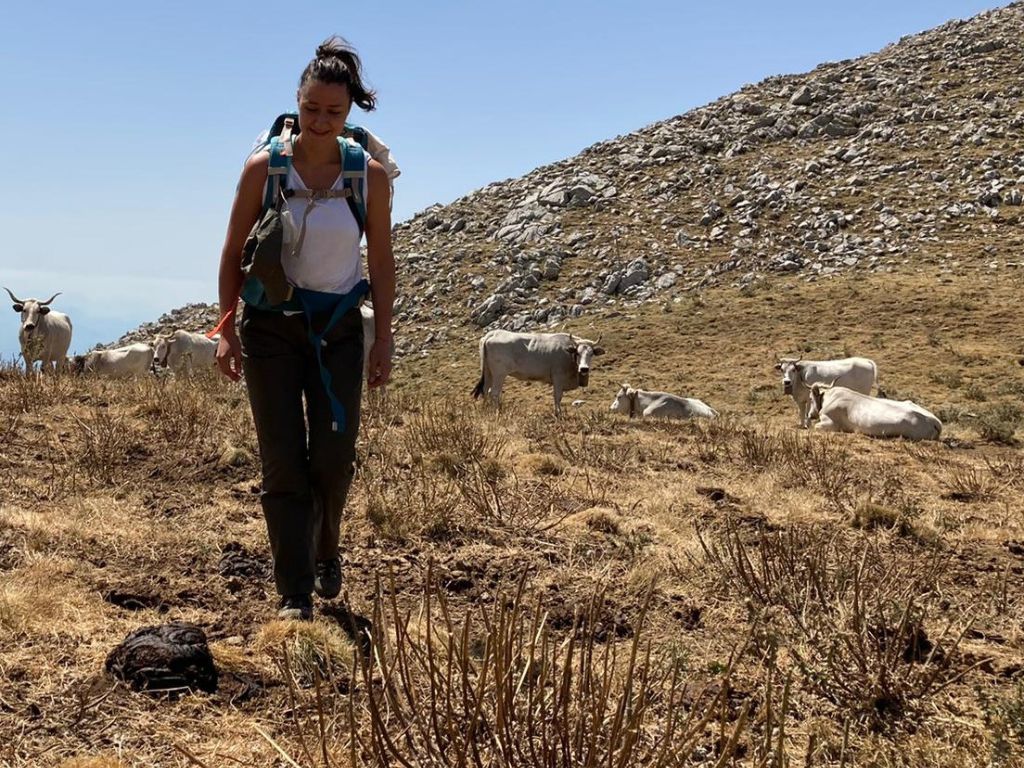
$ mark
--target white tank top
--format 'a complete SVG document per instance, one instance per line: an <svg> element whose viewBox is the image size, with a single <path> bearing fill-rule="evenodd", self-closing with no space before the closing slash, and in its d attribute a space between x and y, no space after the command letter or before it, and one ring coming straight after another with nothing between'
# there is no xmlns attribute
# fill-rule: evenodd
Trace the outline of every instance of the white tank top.
<svg viewBox="0 0 1024 768"><path fill-rule="evenodd" d="M313 207L306 219L306 228L300 252L293 254L287 246L282 255L282 266L287 277L293 285L311 290L341 294L350 291L362 278L362 265L359 227L346 198L331 198L314 201L307 198L291 197L285 202L298 231L308 206ZM293 166L288 171L287 186L293 189L308 189ZM341 190L343 182L340 174L332 188ZM362 192L365 200L367 187L364 175Z"/></svg>

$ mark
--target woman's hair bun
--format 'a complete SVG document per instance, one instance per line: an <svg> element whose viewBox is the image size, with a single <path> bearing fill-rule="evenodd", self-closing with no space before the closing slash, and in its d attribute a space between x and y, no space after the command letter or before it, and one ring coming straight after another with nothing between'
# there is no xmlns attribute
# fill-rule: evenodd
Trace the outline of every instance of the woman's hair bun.
<svg viewBox="0 0 1024 768"><path fill-rule="evenodd" d="M376 93L364 84L361 63L358 55L355 50L344 38L334 35L324 41L317 47L315 57L304 69L299 81L300 90L309 80L346 85L354 103L367 112L373 110L376 104Z"/></svg>
<svg viewBox="0 0 1024 768"><path fill-rule="evenodd" d="M319 45L316 50L315 58L319 59L332 58L341 58L343 53L347 52L346 48L339 38L335 37L331 37Z"/></svg>

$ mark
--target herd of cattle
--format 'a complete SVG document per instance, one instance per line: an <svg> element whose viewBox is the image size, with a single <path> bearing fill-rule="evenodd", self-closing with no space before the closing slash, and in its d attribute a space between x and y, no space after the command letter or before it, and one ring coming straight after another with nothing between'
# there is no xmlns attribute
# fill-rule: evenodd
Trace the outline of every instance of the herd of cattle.
<svg viewBox="0 0 1024 768"><path fill-rule="evenodd" d="M870 359L854 357L839 360L817 361L783 358L774 366L782 375L784 393L792 396L798 408L801 427L808 428L816 418L818 430L853 432L879 437L901 437L913 440L939 439L943 425L935 415L912 401L897 401L870 394L878 379L877 365ZM188 375L193 369L212 366L218 341L180 329L156 339L154 344L138 343L67 358L72 336L71 318L49 307L58 294L45 301L19 299L6 287L16 310L21 316L19 339L27 369L41 361L42 370L65 370L114 377L139 376L161 368ZM473 392L474 399L483 396L497 405L506 377L551 384L556 415L561 413L562 393L588 385L592 360L606 352L599 343L564 333L520 333L493 329L480 340L481 377ZM700 400L663 392L638 389L622 384L609 409L632 417L682 419L717 417L718 412ZM374 338L373 309L362 307L364 338ZM365 345L364 372L370 347Z"/></svg>
<svg viewBox="0 0 1024 768"><path fill-rule="evenodd" d="M801 427L807 428L817 418L816 430L854 432L879 437L901 437L913 440L939 439L942 427L940 420L931 412L911 401L897 401L870 394L877 385L877 365L870 359L853 357L839 360L815 361L787 358L780 359L774 368L782 374L784 393L792 396L799 410ZM500 398L504 381L509 375L522 380L548 382L553 388L555 412L560 414L562 393L588 384L592 359L604 353L599 340L591 341L565 333L519 333L493 329L480 340L481 376L473 392L474 399L483 396L497 404ZM717 417L717 412L701 400L663 392L637 389L623 383L609 409L633 417L684 419Z"/></svg>
<svg viewBox="0 0 1024 768"><path fill-rule="evenodd" d="M39 362L43 371L66 370L75 373L90 373L112 378L125 378L147 374L160 368L187 375L194 370L213 366L219 337L209 338L205 335L178 329L169 334L157 336L152 344L139 342L116 348L92 351L82 355L68 356L73 330L70 318L65 314L51 309L49 305L59 293L44 302L33 299L19 300L9 289L5 289L14 301L13 308L22 316L18 339L27 369ZM374 322L372 308L361 307L365 339L374 337ZM368 360L368 347L364 354L364 371Z"/></svg>

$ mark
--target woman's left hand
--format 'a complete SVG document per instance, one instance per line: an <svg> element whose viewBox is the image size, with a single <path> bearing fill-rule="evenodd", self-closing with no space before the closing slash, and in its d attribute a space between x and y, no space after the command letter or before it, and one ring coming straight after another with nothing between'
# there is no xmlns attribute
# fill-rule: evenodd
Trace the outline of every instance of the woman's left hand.
<svg viewBox="0 0 1024 768"><path fill-rule="evenodd" d="M382 339L376 338L373 342L368 360L368 367L367 376L369 389L374 389L385 385L389 382L392 366L392 351L393 343L392 339Z"/></svg>

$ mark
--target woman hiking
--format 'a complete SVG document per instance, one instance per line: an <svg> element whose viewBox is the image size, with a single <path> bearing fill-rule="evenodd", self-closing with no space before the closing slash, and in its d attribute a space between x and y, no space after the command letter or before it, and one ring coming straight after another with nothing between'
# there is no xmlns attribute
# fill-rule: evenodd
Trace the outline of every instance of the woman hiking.
<svg viewBox="0 0 1024 768"><path fill-rule="evenodd" d="M350 139L341 139L353 103L365 111L375 109L376 94L364 86L359 57L343 39L334 36L321 44L300 77L298 92L298 123L246 162L233 204L219 268L219 299L227 317L217 351L217 366L234 381L244 374L258 438L262 467L262 505L268 530L281 618L311 620L313 611L312 592L325 599L335 598L341 591L340 522L353 474L361 395L364 344L370 345L367 379L370 389L386 385L391 373L391 327L396 271L391 245L390 186L386 170ZM243 249L255 224L266 222L265 192L270 188L281 194L277 205L285 233L280 248L280 286L262 285L242 271ZM365 231L376 337L364 340L359 302L366 290L359 245ZM238 333L231 317L241 294L245 302ZM350 173L352 151L365 172ZM283 287L290 298L280 302Z"/></svg>

